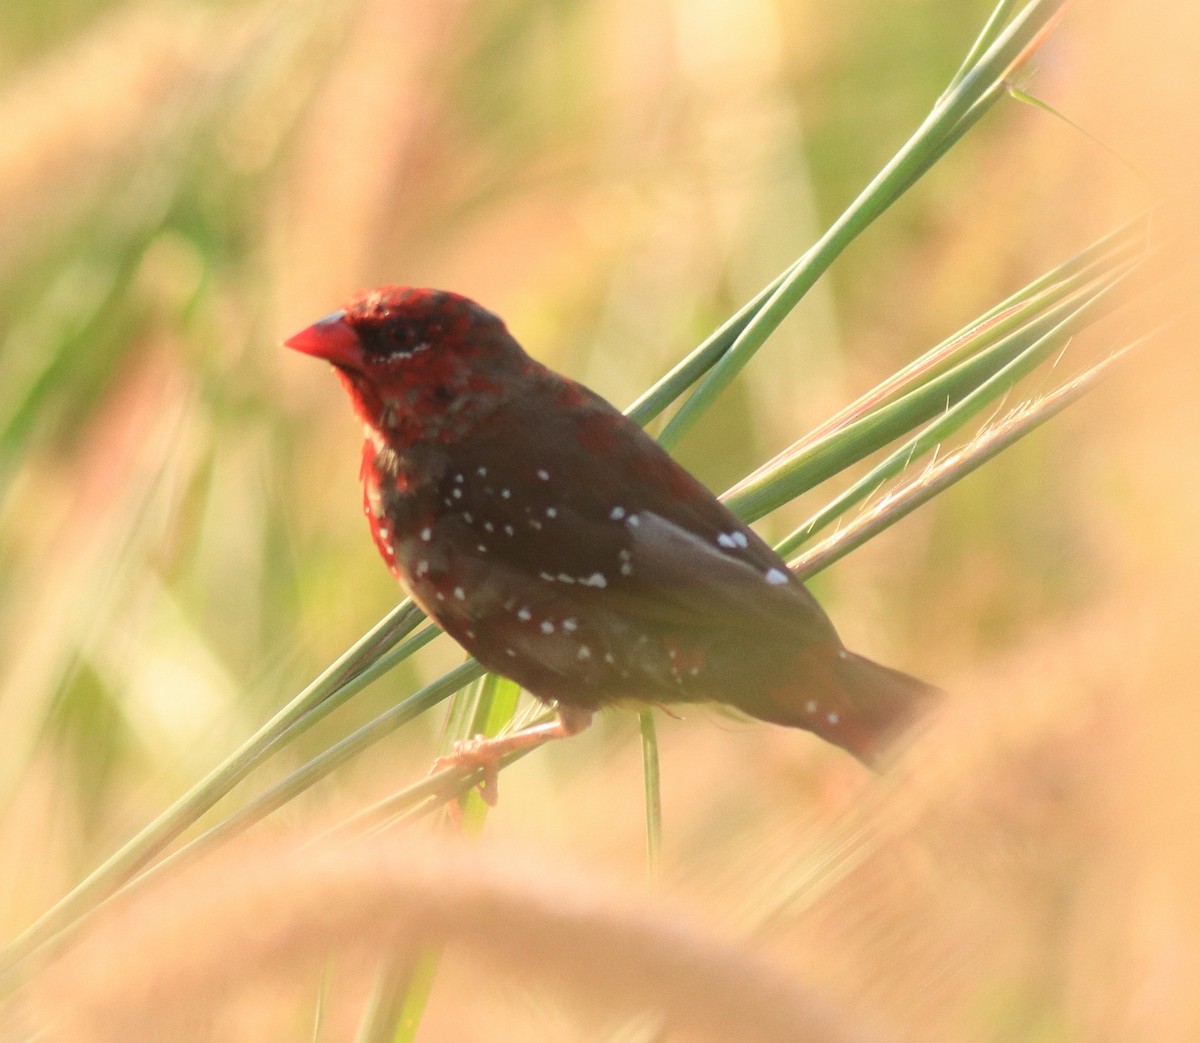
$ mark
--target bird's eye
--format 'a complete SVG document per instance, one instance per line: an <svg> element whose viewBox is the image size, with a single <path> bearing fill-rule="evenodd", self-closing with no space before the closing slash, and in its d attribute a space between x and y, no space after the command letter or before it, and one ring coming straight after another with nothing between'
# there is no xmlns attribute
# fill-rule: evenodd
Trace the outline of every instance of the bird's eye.
<svg viewBox="0 0 1200 1043"><path fill-rule="evenodd" d="M391 361L426 349L428 344L421 332L410 323L393 321L381 324L368 326L358 330L359 338L368 357L381 362Z"/></svg>

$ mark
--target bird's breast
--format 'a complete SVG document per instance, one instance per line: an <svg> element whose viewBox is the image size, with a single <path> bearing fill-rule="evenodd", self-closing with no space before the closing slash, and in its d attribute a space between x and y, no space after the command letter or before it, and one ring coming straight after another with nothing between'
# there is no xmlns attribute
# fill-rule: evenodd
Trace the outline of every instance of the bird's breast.
<svg viewBox="0 0 1200 1043"><path fill-rule="evenodd" d="M392 573L406 580L406 558L412 555L410 549L422 530L431 525L434 513L433 501L436 496L436 479L427 463L411 452L399 451L370 432L363 449L362 477L363 485L363 508L379 551Z"/></svg>

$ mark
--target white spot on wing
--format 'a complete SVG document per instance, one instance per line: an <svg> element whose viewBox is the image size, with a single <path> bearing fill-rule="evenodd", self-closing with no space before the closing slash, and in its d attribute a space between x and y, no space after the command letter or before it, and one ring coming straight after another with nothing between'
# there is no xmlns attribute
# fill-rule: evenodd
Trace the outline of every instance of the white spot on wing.
<svg viewBox="0 0 1200 1043"><path fill-rule="evenodd" d="M420 531L420 537L422 541L428 542L431 540L432 534L431 528L427 526Z"/></svg>
<svg viewBox="0 0 1200 1043"><path fill-rule="evenodd" d="M733 549L736 545L731 535L724 533L720 533L717 538L717 542L720 546Z"/></svg>
<svg viewBox="0 0 1200 1043"><path fill-rule="evenodd" d="M536 473L538 478L544 481L548 481L550 477L549 473L544 469L539 469Z"/></svg>
<svg viewBox="0 0 1200 1043"><path fill-rule="evenodd" d="M735 531L730 535L737 546L744 548L748 548L748 539L744 532L740 531Z"/></svg>
<svg viewBox="0 0 1200 1043"><path fill-rule="evenodd" d="M596 572L587 577L581 578L578 581L581 585L602 588L607 587L607 581L603 574Z"/></svg>
<svg viewBox="0 0 1200 1043"><path fill-rule="evenodd" d="M555 629L555 624L549 620L545 620L540 624L540 628L543 633L548 635L553 633Z"/></svg>
<svg viewBox="0 0 1200 1043"><path fill-rule="evenodd" d="M621 520L625 515L625 509L619 505L612 508L609 516L611 520Z"/></svg>
<svg viewBox="0 0 1200 1043"><path fill-rule="evenodd" d="M766 572L765 577L768 584L777 585L787 584L788 580L787 575L779 569L773 567Z"/></svg>

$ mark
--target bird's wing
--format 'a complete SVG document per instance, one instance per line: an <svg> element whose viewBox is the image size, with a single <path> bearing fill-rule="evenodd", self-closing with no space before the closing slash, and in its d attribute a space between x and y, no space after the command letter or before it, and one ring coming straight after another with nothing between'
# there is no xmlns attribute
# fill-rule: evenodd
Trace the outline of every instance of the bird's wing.
<svg viewBox="0 0 1200 1043"><path fill-rule="evenodd" d="M588 405L565 414L550 411L536 435L484 439L456 453L456 468L443 476L443 499L453 505L438 536L475 558L475 572L500 607L512 600L514 589L540 603L571 599L591 616L614 615L636 626L681 630L787 634L793 642L838 640L823 610L775 552L634 424L600 399L588 393Z"/></svg>

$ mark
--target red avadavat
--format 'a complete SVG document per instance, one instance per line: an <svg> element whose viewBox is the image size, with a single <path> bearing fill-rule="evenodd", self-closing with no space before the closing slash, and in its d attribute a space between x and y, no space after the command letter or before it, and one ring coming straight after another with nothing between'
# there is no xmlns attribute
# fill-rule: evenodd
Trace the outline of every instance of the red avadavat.
<svg viewBox="0 0 1200 1043"><path fill-rule="evenodd" d="M630 420L593 392L530 359L495 315L462 296L439 290L386 286L355 296L348 305L286 341L290 347L332 362L367 430L362 467L365 510L382 557L424 610L486 667L515 680L539 699L558 704L559 721L498 740L476 741L460 751L459 761L492 764L502 752L581 730L597 708L628 698L657 704L718 700L765 721L809 730L871 764L938 690L845 650L828 617L779 556Z"/></svg>

